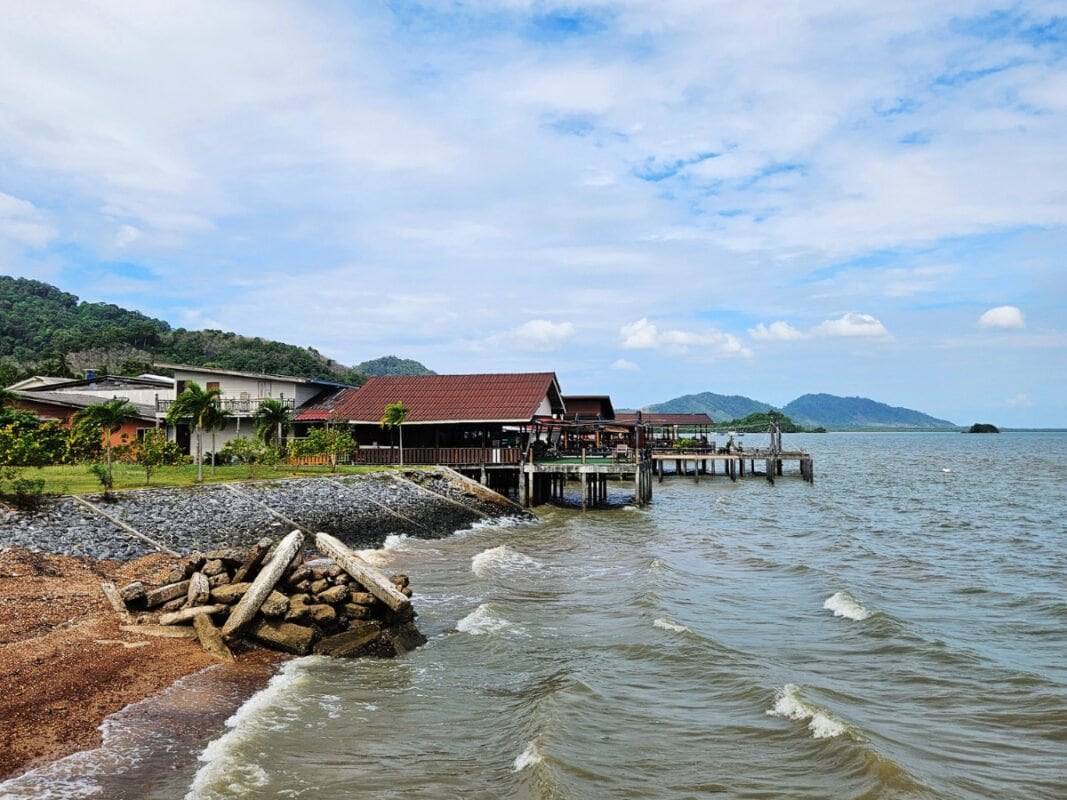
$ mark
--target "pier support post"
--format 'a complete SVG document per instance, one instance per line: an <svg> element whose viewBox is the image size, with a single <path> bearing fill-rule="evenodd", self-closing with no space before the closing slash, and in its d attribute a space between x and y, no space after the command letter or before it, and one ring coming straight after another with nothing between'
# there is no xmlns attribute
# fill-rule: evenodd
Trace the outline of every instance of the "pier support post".
<svg viewBox="0 0 1067 800"><path fill-rule="evenodd" d="M588 475L583 471L580 476L581 484L582 506L582 510L583 512L587 510L588 500Z"/></svg>

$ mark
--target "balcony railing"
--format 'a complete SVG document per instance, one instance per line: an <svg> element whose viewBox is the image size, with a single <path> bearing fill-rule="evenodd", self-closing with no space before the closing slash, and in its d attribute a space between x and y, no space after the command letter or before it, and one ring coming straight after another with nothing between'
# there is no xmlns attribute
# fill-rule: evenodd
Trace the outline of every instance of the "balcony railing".
<svg viewBox="0 0 1067 800"><path fill-rule="evenodd" d="M235 416L244 416L254 414L264 400L271 399L279 401L289 412L295 409L295 400L290 398L253 398L245 399L223 398L219 401L222 409ZM175 401L171 399L157 399L156 404L157 413L166 414Z"/></svg>
<svg viewBox="0 0 1067 800"><path fill-rule="evenodd" d="M404 447L402 463L406 465L427 465L474 466L482 464L499 465L519 464L521 459L521 449L517 447L483 448L465 448L461 447L441 448L410 448ZM381 448L361 448L353 454L352 463L367 465L392 465L401 463L401 448L379 447Z"/></svg>

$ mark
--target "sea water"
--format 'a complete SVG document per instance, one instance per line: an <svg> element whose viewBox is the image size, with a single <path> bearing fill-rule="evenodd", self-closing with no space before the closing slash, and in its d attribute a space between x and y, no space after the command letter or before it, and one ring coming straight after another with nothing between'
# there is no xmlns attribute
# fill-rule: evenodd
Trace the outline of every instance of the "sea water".
<svg viewBox="0 0 1067 800"><path fill-rule="evenodd" d="M1067 798L1067 433L883 434L787 435L785 443L813 453L816 484L786 475L773 486L761 478L676 478L654 486L654 502L641 510L627 505L629 486L612 487L613 508L588 512L544 507L534 524L485 525L440 541L394 537L370 556L385 569L410 574L426 646L398 660L302 658L287 663L225 722L216 719L191 755L162 766L160 757L131 748L121 762L90 753L0 785L0 797L291 798L812 798Z"/></svg>

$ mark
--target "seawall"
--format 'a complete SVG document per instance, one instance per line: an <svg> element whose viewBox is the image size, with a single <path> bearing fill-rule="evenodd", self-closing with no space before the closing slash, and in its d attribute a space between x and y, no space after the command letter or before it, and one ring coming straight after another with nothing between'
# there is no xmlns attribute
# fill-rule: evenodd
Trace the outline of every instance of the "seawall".
<svg viewBox="0 0 1067 800"><path fill-rule="evenodd" d="M19 547L34 551L100 559L126 560L156 552L186 553L229 547L249 546L264 536L279 536L296 527L308 533L324 530L354 548L379 547L391 533L423 538L439 538L486 520L527 515L518 505L449 469L437 467L365 474L241 482L190 488L162 488L112 493L112 501L104 502L99 496L84 498L89 502L70 497L57 498L36 514L0 511L0 549Z"/></svg>

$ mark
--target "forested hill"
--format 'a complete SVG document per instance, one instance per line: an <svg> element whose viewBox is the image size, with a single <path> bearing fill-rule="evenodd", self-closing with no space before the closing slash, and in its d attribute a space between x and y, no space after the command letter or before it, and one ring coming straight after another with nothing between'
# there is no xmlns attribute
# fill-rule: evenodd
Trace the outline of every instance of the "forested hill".
<svg viewBox="0 0 1067 800"><path fill-rule="evenodd" d="M787 404L782 410L797 424L808 426L821 426L835 430L864 429L943 429L956 427L954 423L907 408L890 406L867 398L857 397L842 397L826 394L806 394Z"/></svg>
<svg viewBox="0 0 1067 800"><path fill-rule="evenodd" d="M832 430L918 430L949 429L957 427L954 423L907 408L895 407L863 397L841 397L828 394L806 394L779 409L797 425L808 428L824 428ZM716 423L738 422L751 415L778 410L768 404L743 396L704 393L685 395L668 401L644 407L646 411L665 413L693 413L706 412Z"/></svg>
<svg viewBox="0 0 1067 800"><path fill-rule="evenodd" d="M0 387L31 374L73 376L88 368L127 375L150 371L153 362L166 362L336 381L340 383L361 384L368 376L364 371L337 363L314 349L216 330L191 331L182 328L172 329L168 323L112 304L80 302L78 297L39 281L0 275ZM418 362L405 362L423 368Z"/></svg>
<svg viewBox="0 0 1067 800"><path fill-rule="evenodd" d="M767 412L773 410L772 406L741 395L722 395L709 392L686 395L661 403L645 407L646 411L660 413L707 413L714 421L741 419L754 413Z"/></svg>
<svg viewBox="0 0 1067 800"><path fill-rule="evenodd" d="M430 370L416 360L404 359L391 355L360 363L354 368L370 376L403 376L436 375L434 371Z"/></svg>

